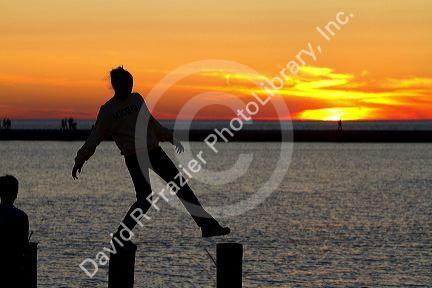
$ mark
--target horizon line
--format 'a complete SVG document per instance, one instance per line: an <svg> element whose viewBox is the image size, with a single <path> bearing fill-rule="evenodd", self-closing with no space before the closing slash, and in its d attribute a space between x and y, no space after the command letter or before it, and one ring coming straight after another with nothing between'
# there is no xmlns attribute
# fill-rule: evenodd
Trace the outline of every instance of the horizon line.
<svg viewBox="0 0 432 288"><path fill-rule="evenodd" d="M389 121L409 122L432 121L432 119L365 119L351 120L347 120L339 119L343 122L391 122ZM337 122L340 120L322 120L316 119L318 120L308 119L268 119L264 118L262 119L258 119L251 121L243 121L246 122L273 122L287 121L298 122ZM193 121L191 122L200 121L230 121L232 118L217 118L209 119L211 118L195 119L187 119L165 118L159 118L159 120L166 121ZM71 117L53 118L19 118L1 117L0 120L4 118L8 118L14 121L50 121L61 120L67 118L71 118ZM78 118L72 117L75 120L80 121L96 121L96 118Z"/></svg>

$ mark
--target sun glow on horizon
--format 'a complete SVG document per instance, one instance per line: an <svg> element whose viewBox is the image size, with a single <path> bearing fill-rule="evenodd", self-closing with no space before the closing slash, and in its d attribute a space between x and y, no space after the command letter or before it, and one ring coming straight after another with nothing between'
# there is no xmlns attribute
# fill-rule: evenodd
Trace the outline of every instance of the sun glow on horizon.
<svg viewBox="0 0 432 288"><path fill-rule="evenodd" d="M371 108L363 107L353 108L355 107L342 107L338 108L327 108L312 110L307 110L300 113L297 117L297 119L306 120L336 121L341 120L349 121L362 120L366 120L373 119L373 117L375 110Z"/></svg>

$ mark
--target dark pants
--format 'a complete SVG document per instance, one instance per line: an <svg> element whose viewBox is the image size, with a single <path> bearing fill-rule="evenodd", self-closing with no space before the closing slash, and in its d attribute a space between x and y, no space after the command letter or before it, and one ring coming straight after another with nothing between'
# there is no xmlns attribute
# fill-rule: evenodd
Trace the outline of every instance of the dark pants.
<svg viewBox="0 0 432 288"><path fill-rule="evenodd" d="M176 194L198 226L203 227L215 221L210 214L205 211L187 183L186 184L178 177L179 171L172 161L160 147L149 150L147 158L145 154L140 157L141 167L136 154L125 156L125 161L135 187L137 200L131 207L124 219L122 223L132 230L138 222L129 215L136 209L141 208L144 214L152 205L148 199L147 199L152 192L149 177L149 169L151 169L165 181L168 182L173 181L180 189Z"/></svg>

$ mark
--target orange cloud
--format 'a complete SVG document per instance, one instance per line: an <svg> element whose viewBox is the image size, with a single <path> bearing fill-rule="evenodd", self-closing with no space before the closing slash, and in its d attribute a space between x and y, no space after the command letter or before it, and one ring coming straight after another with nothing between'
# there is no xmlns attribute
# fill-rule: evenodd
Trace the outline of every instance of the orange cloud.
<svg viewBox="0 0 432 288"><path fill-rule="evenodd" d="M203 73L198 85L191 83L182 85L184 89L225 92L240 96L245 100L253 93L261 95L272 93L277 97L282 97L292 112L291 118L301 120L371 120L394 119L432 119L432 100L428 99L432 91L432 78L416 77L397 79L392 78L378 79L371 78L369 73L363 72L359 75L347 73L339 73L330 68L306 66L301 68L298 74L285 79L283 88L266 90L253 83L257 81L265 83L269 89L270 85L264 80L272 77L262 75L232 74L221 71L215 71ZM276 117L274 112L269 109L263 109L257 119L270 119Z"/></svg>

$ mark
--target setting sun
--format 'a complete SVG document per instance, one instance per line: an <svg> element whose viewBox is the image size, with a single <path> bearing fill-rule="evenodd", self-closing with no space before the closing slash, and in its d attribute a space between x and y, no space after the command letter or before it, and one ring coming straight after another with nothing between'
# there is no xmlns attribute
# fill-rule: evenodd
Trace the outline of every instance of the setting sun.
<svg viewBox="0 0 432 288"><path fill-rule="evenodd" d="M322 120L326 121L353 120L359 120L372 119L374 118L373 114L374 110L370 108L361 107L357 108L328 108L313 110L307 110L299 113L298 118L302 120Z"/></svg>

